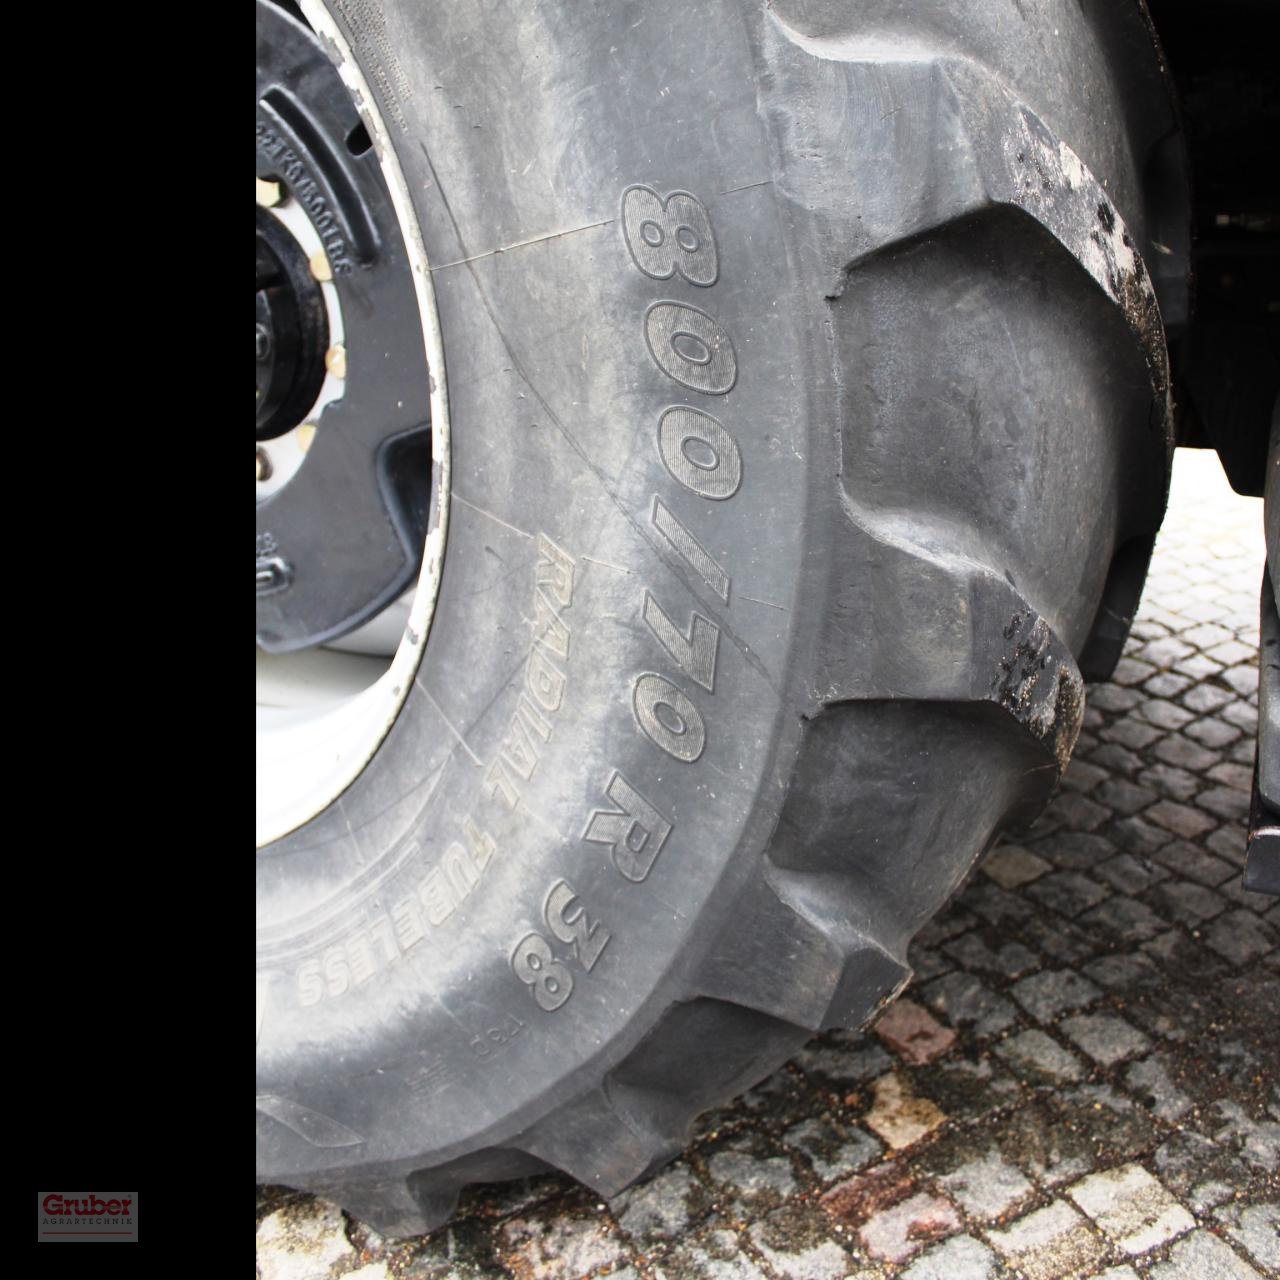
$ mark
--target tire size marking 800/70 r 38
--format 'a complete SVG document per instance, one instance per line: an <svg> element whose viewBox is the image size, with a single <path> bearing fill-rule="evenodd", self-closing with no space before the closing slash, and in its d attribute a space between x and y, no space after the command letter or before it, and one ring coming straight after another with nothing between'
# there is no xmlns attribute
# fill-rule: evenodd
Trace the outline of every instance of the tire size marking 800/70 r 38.
<svg viewBox="0 0 1280 1280"><path fill-rule="evenodd" d="M719 280L718 249L706 207L690 192L675 191L663 196L647 186L634 185L624 190L620 219L626 246L636 268L658 282L678 277L698 287L709 288ZM658 298L644 311L641 328L644 345L655 366L682 388L711 398L729 393L738 377L737 355L728 333L713 315L687 303ZM742 454L731 432L707 410L677 404L660 412L656 433L657 455L677 485L699 497L716 502L732 498L742 485ZM609 848L615 869L632 884L646 880L674 824L618 770L611 770L601 789L609 807L591 812L582 839ZM707 725L694 697L661 671L641 671L634 680L630 699L637 726L653 745L679 763L694 763L706 749ZM652 590L645 588L640 599L641 616L666 657L687 680L709 695L714 693L721 627L694 608L685 624L672 617ZM562 1007L573 992L574 974L541 933L528 933L514 946L510 967L541 1009L550 1012ZM592 920L572 889L562 880L546 896L543 913L548 932L569 948L577 968L590 972L611 936L602 923ZM729 604L730 576L665 503L661 494L654 494L649 516L653 528L723 604Z"/></svg>

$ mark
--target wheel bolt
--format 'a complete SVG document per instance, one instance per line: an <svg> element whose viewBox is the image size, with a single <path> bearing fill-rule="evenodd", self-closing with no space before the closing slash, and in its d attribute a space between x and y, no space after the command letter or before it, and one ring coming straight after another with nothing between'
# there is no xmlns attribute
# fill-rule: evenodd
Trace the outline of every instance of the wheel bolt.
<svg viewBox="0 0 1280 1280"><path fill-rule="evenodd" d="M274 207L281 203L284 197L282 185L277 182L260 179L256 180L256 196L257 204L267 208Z"/></svg>
<svg viewBox="0 0 1280 1280"><path fill-rule="evenodd" d="M256 328L256 360L260 362L265 361L271 352L271 337L265 326L258 324Z"/></svg>
<svg viewBox="0 0 1280 1280"><path fill-rule="evenodd" d="M314 423L305 423L296 428L296 438L299 449L304 454L308 452L315 437L316 427Z"/></svg>
<svg viewBox="0 0 1280 1280"><path fill-rule="evenodd" d="M256 450L256 481L260 483L270 478L272 471L272 466L268 455L263 448L259 447Z"/></svg>

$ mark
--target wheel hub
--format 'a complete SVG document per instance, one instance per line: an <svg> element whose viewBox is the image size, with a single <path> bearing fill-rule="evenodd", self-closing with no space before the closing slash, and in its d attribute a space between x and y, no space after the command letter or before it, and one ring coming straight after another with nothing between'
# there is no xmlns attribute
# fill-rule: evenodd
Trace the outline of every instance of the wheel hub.
<svg viewBox="0 0 1280 1280"><path fill-rule="evenodd" d="M431 469L429 386L421 324L407 254L381 167L350 95L312 30L270 0L258 0L256 339L257 375L257 644L278 655L330 642L363 625L404 592L419 574L428 519Z"/></svg>

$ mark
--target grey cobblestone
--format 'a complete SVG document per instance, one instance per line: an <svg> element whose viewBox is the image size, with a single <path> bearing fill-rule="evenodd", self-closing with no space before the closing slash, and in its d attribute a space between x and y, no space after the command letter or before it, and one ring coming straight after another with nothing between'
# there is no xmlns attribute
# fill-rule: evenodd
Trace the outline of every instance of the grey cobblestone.
<svg viewBox="0 0 1280 1280"><path fill-rule="evenodd" d="M1148 1272L1149 1280L1262 1280L1258 1272L1246 1263L1221 1240L1203 1230L1198 1230L1173 1246L1167 1261L1155 1265Z"/></svg>
<svg viewBox="0 0 1280 1280"><path fill-rule="evenodd" d="M1051 1020L1065 1011L1078 1009L1091 1003L1100 993L1099 989L1083 975L1072 970L1058 969L1045 971L1023 979L1014 985L1011 992L1014 998L1035 1019L1040 1022Z"/></svg>
<svg viewBox="0 0 1280 1280"><path fill-rule="evenodd" d="M995 1280L999 1264L992 1250L973 1236L955 1236L928 1251L901 1273L904 1280Z"/></svg>
<svg viewBox="0 0 1280 1280"><path fill-rule="evenodd" d="M1061 1029L1067 1037L1095 1061L1105 1066L1112 1066L1121 1061L1138 1055L1151 1048L1151 1043L1145 1035L1116 1014L1078 1016L1066 1019L1061 1024Z"/></svg>
<svg viewBox="0 0 1280 1280"><path fill-rule="evenodd" d="M977 1159L972 1160L939 1180L940 1184L971 1218L979 1220L995 1220L1033 1192L1033 1186L1023 1174L997 1151L992 1151Z"/></svg>
<svg viewBox="0 0 1280 1280"><path fill-rule="evenodd" d="M323 1201L270 1187L259 1194L258 1280L777 1280L1253 1280L1280 1275L1280 1059L1275 1022L1280 1001L1280 904L1241 889L1243 817L1251 783L1256 692L1257 590L1262 560L1259 502L1231 497L1218 476L1204 493L1188 494L1185 476L1203 476L1212 456L1179 457L1170 516L1160 537L1145 598L1116 681L1088 690L1088 720L1058 798L1032 829L995 848L953 902L918 935L909 953L919 975L899 1013L878 1029L820 1035L775 1076L700 1121L680 1161L606 1204L561 1176L468 1190L450 1227L411 1241L383 1240Z"/></svg>
<svg viewBox="0 0 1280 1280"><path fill-rule="evenodd" d="M1084 1074L1083 1065L1075 1055L1064 1048L1045 1032L1038 1029L1030 1029L1001 1042L997 1047L998 1052L1024 1073L1040 1077L1049 1082L1066 1082L1082 1079Z"/></svg>

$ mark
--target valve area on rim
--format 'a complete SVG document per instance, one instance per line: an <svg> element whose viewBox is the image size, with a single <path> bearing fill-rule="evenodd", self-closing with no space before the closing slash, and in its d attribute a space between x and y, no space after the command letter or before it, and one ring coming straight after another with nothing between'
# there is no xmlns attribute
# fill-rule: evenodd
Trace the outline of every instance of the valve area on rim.
<svg viewBox="0 0 1280 1280"><path fill-rule="evenodd" d="M290 11L268 0L257 0L256 255L257 645L269 653L286 653L334 640L366 622L413 584L421 566L431 488L430 385L419 314L407 255L377 156L347 89L316 35Z"/></svg>

